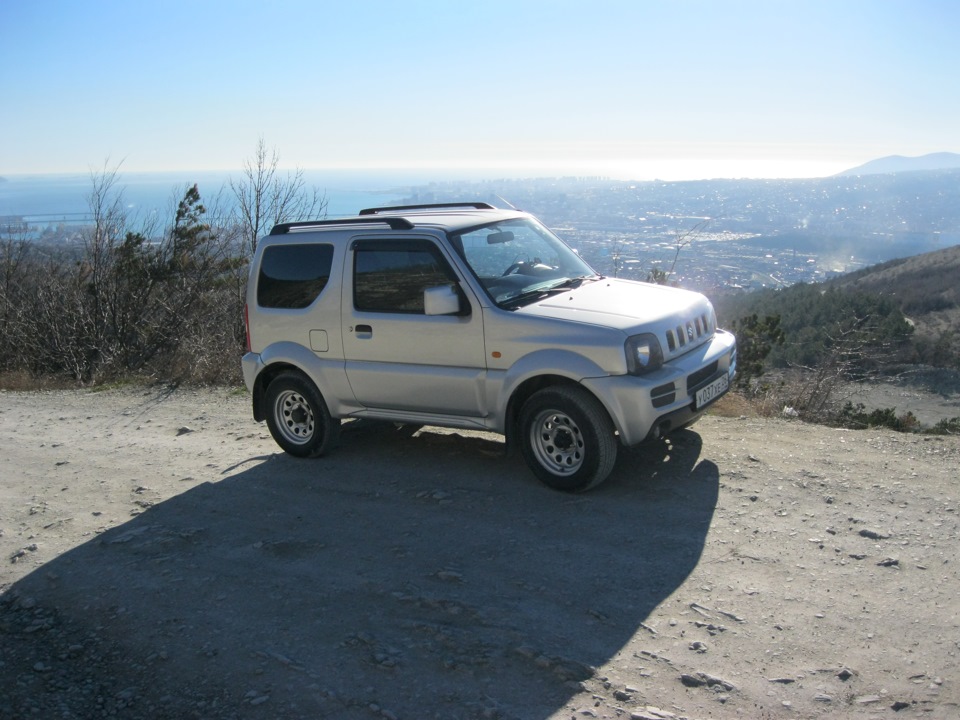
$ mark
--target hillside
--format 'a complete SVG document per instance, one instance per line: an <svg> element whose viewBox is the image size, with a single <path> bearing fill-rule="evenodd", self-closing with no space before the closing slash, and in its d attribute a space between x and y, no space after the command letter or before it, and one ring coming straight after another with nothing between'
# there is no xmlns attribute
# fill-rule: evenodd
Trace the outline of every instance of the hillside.
<svg viewBox="0 0 960 720"><path fill-rule="evenodd" d="M826 284L841 289L854 289L888 296L896 298L903 312L914 323L917 335L936 340L944 331L960 332L960 245L940 250L889 261L832 280Z"/></svg>

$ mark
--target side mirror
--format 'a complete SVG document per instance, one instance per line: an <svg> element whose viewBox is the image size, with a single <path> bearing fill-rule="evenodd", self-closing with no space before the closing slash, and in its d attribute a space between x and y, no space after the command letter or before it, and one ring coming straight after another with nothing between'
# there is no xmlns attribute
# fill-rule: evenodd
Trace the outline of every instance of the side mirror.
<svg viewBox="0 0 960 720"><path fill-rule="evenodd" d="M460 311L460 297L454 285L443 285L424 289L424 306L426 315L447 315L458 314Z"/></svg>

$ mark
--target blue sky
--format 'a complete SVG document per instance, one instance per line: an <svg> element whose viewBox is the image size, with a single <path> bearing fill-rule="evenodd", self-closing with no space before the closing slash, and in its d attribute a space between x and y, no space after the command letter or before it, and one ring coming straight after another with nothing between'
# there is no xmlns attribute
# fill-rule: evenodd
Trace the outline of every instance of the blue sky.
<svg viewBox="0 0 960 720"><path fill-rule="evenodd" d="M167 0L1 0L0 5L0 174L80 172L122 162L123 171L235 170L252 155L259 138L279 152L283 166L306 168L446 168L532 174L599 174L640 180L727 177L813 177L831 174L878 157L960 151L960 95L958 91L960 4L950 0L633 0L319 1Z"/></svg>

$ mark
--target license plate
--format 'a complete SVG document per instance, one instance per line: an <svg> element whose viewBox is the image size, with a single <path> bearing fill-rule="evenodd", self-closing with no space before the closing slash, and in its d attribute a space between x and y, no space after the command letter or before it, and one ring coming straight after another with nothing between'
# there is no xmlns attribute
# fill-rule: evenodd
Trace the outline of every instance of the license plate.
<svg viewBox="0 0 960 720"><path fill-rule="evenodd" d="M728 390L729 386L729 380L728 375L724 374L719 377L708 385L697 391L695 397L695 408L699 409L715 400Z"/></svg>

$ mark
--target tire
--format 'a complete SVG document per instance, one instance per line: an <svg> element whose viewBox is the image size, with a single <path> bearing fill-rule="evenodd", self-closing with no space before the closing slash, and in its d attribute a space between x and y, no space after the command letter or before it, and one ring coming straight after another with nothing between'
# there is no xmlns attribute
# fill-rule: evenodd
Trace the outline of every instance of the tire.
<svg viewBox="0 0 960 720"><path fill-rule="evenodd" d="M277 376L268 386L266 392L266 421L272 436L278 445L288 454L298 457L318 457L324 454L335 444L339 435L340 419L333 419L320 393L312 383L299 373L286 372Z"/></svg>
<svg viewBox="0 0 960 720"><path fill-rule="evenodd" d="M609 475L615 463L617 454L617 441L612 423L605 409L593 395L580 386L555 386L535 392L522 407L519 422L519 432L522 452L527 465L542 482L553 489L570 492L580 492L599 485Z"/></svg>

